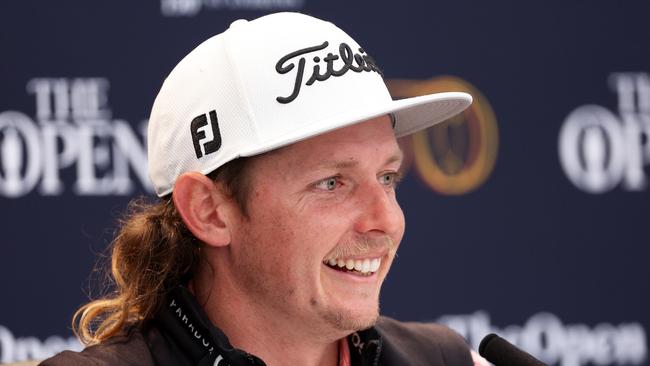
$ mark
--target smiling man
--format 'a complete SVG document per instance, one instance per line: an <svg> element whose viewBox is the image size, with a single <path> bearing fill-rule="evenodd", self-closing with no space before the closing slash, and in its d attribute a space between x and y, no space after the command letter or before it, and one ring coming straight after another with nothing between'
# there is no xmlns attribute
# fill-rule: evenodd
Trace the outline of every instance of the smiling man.
<svg viewBox="0 0 650 366"><path fill-rule="evenodd" d="M47 365L406 365L472 365L471 353L460 337L442 325L403 323L379 315L379 292L404 234L404 217L395 195L403 157L396 139L456 115L469 105L472 97L463 93L442 93L392 102L375 61L352 38L330 23L301 14L278 13L250 21L237 21L225 32L207 40L185 57L168 76L153 106L148 133L150 175L160 200L153 203L134 202L112 246L112 273L116 291L79 309L74 329L89 346L81 353L65 352L43 363Z"/></svg>

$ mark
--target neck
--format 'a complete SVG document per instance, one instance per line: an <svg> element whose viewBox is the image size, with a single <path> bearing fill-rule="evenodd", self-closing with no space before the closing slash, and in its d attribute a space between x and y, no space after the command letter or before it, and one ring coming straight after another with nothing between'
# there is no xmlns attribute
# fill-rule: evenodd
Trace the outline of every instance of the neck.
<svg viewBox="0 0 650 366"><path fill-rule="evenodd" d="M292 365L317 366L338 366L339 349L338 340L346 335L327 336L314 332L311 324L300 324L294 319L284 318L271 308L250 300L248 296L240 291L235 282L227 280L229 276L220 275L217 270L200 268L191 283L190 288L214 325L219 327L227 336L232 346L259 357L269 366ZM225 268L222 266L212 266L212 268ZM228 294L227 298L218 294Z"/></svg>

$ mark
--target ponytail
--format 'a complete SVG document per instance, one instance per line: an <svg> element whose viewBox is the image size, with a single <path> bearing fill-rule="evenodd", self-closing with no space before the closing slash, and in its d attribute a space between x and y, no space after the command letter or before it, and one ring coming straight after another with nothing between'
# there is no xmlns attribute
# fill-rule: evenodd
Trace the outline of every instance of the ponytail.
<svg viewBox="0 0 650 366"><path fill-rule="evenodd" d="M111 245L111 262L108 285L114 290L105 296L87 303L77 310L73 317L72 327L76 336L86 345L95 344L122 333L128 328L152 317L160 308L168 292L193 275L201 257L201 242L187 229L173 203L172 196L168 195L156 203L148 203L142 198L131 202L124 217L120 222L120 228ZM246 198L248 191L248 182L245 178L244 170L251 158L239 158L224 165L207 176L223 185L239 206L246 216Z"/></svg>

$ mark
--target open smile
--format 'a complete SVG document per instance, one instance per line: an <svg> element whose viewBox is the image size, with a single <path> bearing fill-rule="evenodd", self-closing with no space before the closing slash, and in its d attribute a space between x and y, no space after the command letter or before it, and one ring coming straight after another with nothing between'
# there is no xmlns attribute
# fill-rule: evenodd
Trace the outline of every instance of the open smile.
<svg viewBox="0 0 650 366"><path fill-rule="evenodd" d="M377 272L381 265L381 256L376 258L360 258L356 259L350 258L333 258L323 261L323 264L335 270L361 276L370 276Z"/></svg>

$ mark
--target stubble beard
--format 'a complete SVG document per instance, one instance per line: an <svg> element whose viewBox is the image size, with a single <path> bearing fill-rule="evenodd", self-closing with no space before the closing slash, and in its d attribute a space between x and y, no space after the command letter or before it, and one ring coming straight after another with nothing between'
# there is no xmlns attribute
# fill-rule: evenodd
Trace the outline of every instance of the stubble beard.
<svg viewBox="0 0 650 366"><path fill-rule="evenodd" d="M320 317L332 328L338 331L345 331L349 333L370 328L376 323L379 317L380 310L378 295L369 294L363 294L368 297L377 296L374 309L370 312L362 314L358 314L351 310L330 308L319 309ZM386 247L391 254L391 258L396 251L397 246L389 236L373 239L366 237L357 238L357 240L337 248L334 252L328 255L330 257L351 257L355 255L362 254L372 249L381 248ZM316 305L313 301L311 305Z"/></svg>
<svg viewBox="0 0 650 366"><path fill-rule="evenodd" d="M345 333L347 334L372 327L376 322L379 316L379 302L377 298L374 308L363 313L356 312L350 309L337 307L330 305L326 305L313 298L309 304L316 313L317 318L322 319L325 326L337 333ZM295 294L293 289L283 289L287 292L283 293L274 290L268 280L256 273L254 269L260 267L245 263L241 265L244 269L242 279L252 299L259 300L258 305L266 307L276 307L280 311L286 311L287 301L291 301ZM370 294L366 294L366 296L377 296Z"/></svg>
<svg viewBox="0 0 650 366"><path fill-rule="evenodd" d="M366 310L362 312L342 307L335 306L331 304L325 304L313 298L308 305L312 307L311 311L315 312L316 318L311 320L321 319L321 327L316 324L307 325L313 329L320 329L328 333L327 328L334 334L341 336L346 336L356 331L363 330L371 327L376 323L379 316L379 301L375 298L375 306L371 309ZM259 268L259 264L253 264L246 262L240 265L244 269L242 279L252 298L260 306L276 308L276 311L282 312L287 311L287 302L291 302L296 295L293 289L282 289L286 292L282 293L274 288L268 280L255 271L255 268ZM375 294L367 293L365 296L378 296Z"/></svg>
<svg viewBox="0 0 650 366"><path fill-rule="evenodd" d="M296 295L294 288L278 288L274 282L259 273L259 269L269 264L266 260L262 260L248 251L249 247L245 247L244 260L239 261L240 273L240 279L247 290L251 299L259 306L276 308L279 312L287 312L287 302L291 302ZM373 292L357 295L374 298L374 307L362 311L341 307L311 299L311 312L315 312L316 319L321 319L323 328L314 324L307 326L313 329L329 329L334 333L347 335L357 331L370 328L377 322L379 315L379 295ZM364 238L339 248L339 255L343 257L364 253L377 247L388 247L390 252L395 253L396 247L390 238L386 237L375 240ZM264 273L272 273L268 268Z"/></svg>
<svg viewBox="0 0 650 366"><path fill-rule="evenodd" d="M379 306L377 303L377 306L371 314L367 314L359 315L347 310L327 309L323 309L320 311L320 315L330 327L337 331L349 333L370 328L376 323L379 316Z"/></svg>

